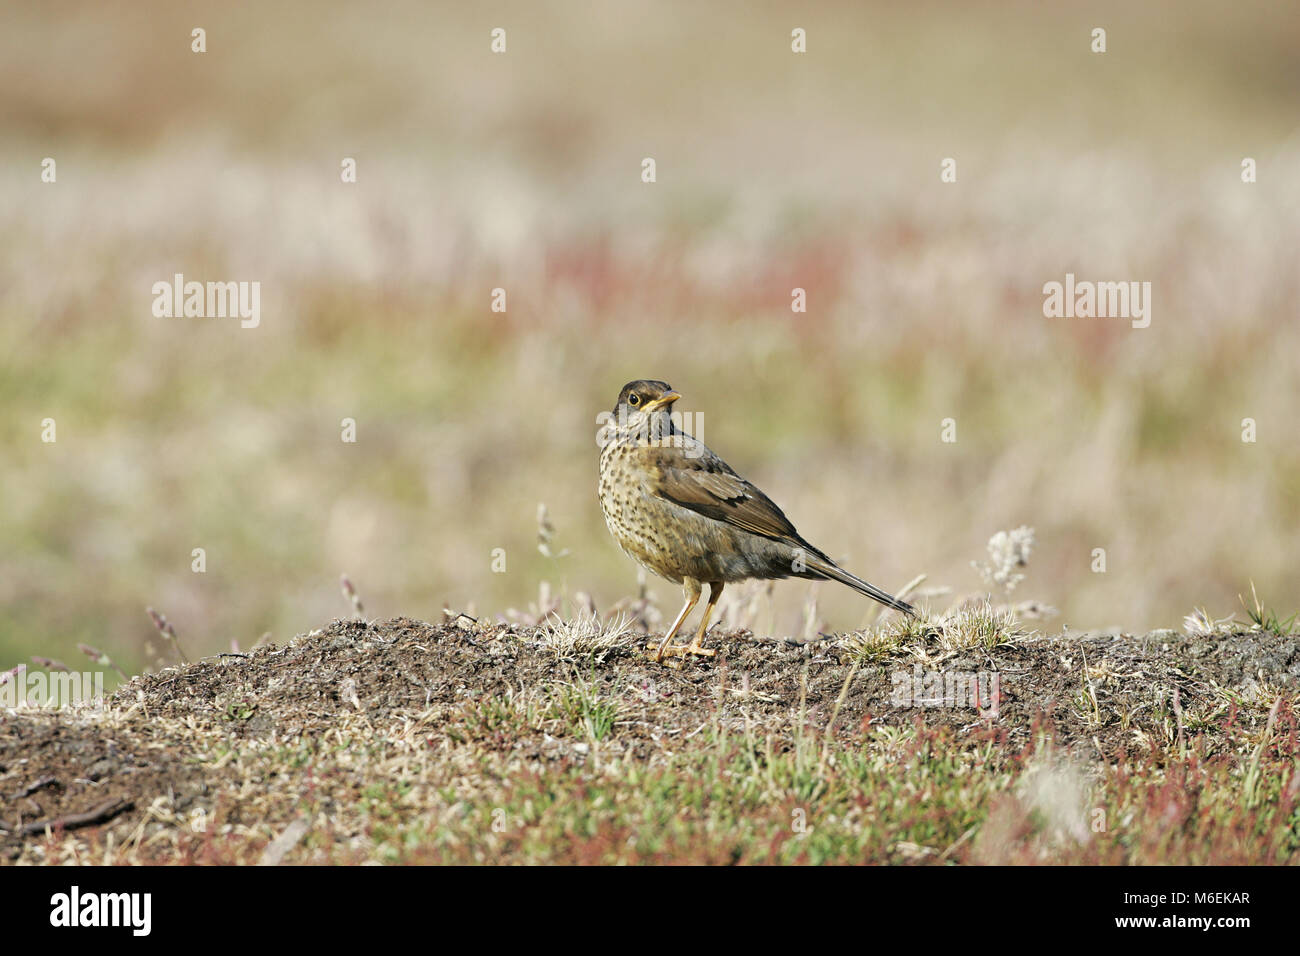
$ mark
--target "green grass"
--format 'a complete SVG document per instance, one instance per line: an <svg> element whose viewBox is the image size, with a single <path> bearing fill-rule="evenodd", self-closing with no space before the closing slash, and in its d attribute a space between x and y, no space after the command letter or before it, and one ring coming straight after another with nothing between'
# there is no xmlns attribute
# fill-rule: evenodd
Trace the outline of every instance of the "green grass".
<svg viewBox="0 0 1300 956"><path fill-rule="evenodd" d="M442 862L617 863L639 862L710 863L1010 862L1118 863L1295 862L1300 846L1293 747L1262 739L1247 759L1204 756L1195 744L1182 760L1141 754L1122 772L1085 780L1062 763L1041 736L1020 751L1006 749L986 733L962 742L949 733L918 728L883 729L861 744L825 743L812 734L789 750L769 736L724 732L715 726L662 765L651 768L616 758L599 763L563 761L544 772L520 768L503 774L500 755L487 753L471 761L475 777L493 781L491 793L467 800L461 791L441 790L434 813L415 814L405 805L411 782L391 781L368 790L363 815L375 857L389 863ZM336 860L347 853L324 850Z"/></svg>
<svg viewBox="0 0 1300 956"><path fill-rule="evenodd" d="M1294 613L1285 619L1281 618L1275 609L1264 606L1260 601L1252 581L1251 585L1252 605L1246 605L1244 599L1241 599L1249 619L1257 628L1278 635L1288 635L1293 632L1296 620L1300 616L1300 612Z"/></svg>

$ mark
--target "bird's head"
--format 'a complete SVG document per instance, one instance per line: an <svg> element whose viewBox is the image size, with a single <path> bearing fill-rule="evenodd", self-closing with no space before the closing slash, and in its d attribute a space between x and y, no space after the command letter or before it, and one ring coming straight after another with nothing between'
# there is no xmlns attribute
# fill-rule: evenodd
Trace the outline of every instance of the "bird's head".
<svg viewBox="0 0 1300 956"><path fill-rule="evenodd" d="M613 411L615 418L621 421L631 421L634 417L647 415L659 411L670 412L673 403L681 397L666 382L650 380L637 380L627 384L622 388Z"/></svg>

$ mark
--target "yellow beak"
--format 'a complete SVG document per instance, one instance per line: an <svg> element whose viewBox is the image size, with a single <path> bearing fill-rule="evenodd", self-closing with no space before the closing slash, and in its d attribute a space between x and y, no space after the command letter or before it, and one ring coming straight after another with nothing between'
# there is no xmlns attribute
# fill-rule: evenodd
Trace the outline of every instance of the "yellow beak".
<svg viewBox="0 0 1300 956"><path fill-rule="evenodd" d="M658 398L645 404L643 411L652 411L665 406L670 405L681 398L680 394L674 391L670 390Z"/></svg>

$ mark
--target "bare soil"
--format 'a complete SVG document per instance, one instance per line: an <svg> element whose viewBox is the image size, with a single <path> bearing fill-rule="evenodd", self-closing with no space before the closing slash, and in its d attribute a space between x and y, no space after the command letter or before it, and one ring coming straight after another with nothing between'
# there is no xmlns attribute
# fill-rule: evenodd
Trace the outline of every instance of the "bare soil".
<svg viewBox="0 0 1300 956"><path fill-rule="evenodd" d="M623 759L652 763L715 719L788 724L793 714L824 732L834 713L833 734L850 740L873 725L924 722L963 734L994 725L1012 747L1047 723L1061 746L1092 762L1114 763L1146 739L1165 740L1172 733L1204 734L1212 752L1217 723L1235 718L1237 696L1247 700L1264 688L1294 692L1300 684L1300 639L1254 631L1197 640L1169 630L1139 636L1100 633L1031 637L987 650L921 661L926 649L879 664L857 664L831 639L806 644L757 638L747 631L711 634L720 656L669 670L646 657L644 636L634 644L566 657L547 645L539 628L459 619L431 624L402 618L374 623L344 619L281 646L261 646L247 655L208 659L130 680L96 713L20 710L0 715L0 861L45 859L33 846L76 827L78 815L111 814L77 831L99 847L132 845L148 860L151 836L199 813L232 828L260 826L276 833L292 821L301 793L315 785L312 767L285 760L281 773L252 778L241 755L254 743L292 747L297 740L328 740L342 724L380 728L404 719L417 720L430 748L466 742L454 717L470 706L558 684L581 682L591 695L620 701L620 718L602 747ZM999 693L996 717L983 716L968 706L903 707L891 701L897 673L910 675L914 665L940 672L997 672ZM506 749L534 765L572 758L584 746L577 736L552 728L529 733L483 734L475 746ZM156 860L175 861L176 843L160 839ZM350 791L364 791L366 766L358 763ZM286 799L267 800L278 789Z"/></svg>

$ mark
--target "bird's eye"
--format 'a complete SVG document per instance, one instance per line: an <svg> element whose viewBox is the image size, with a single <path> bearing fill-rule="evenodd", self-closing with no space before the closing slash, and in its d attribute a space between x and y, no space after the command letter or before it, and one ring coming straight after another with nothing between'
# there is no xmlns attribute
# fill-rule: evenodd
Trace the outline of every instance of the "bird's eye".
<svg viewBox="0 0 1300 956"><path fill-rule="evenodd" d="M640 399L638 395L634 394L629 396L628 403L633 406L638 406L640 403Z"/></svg>

